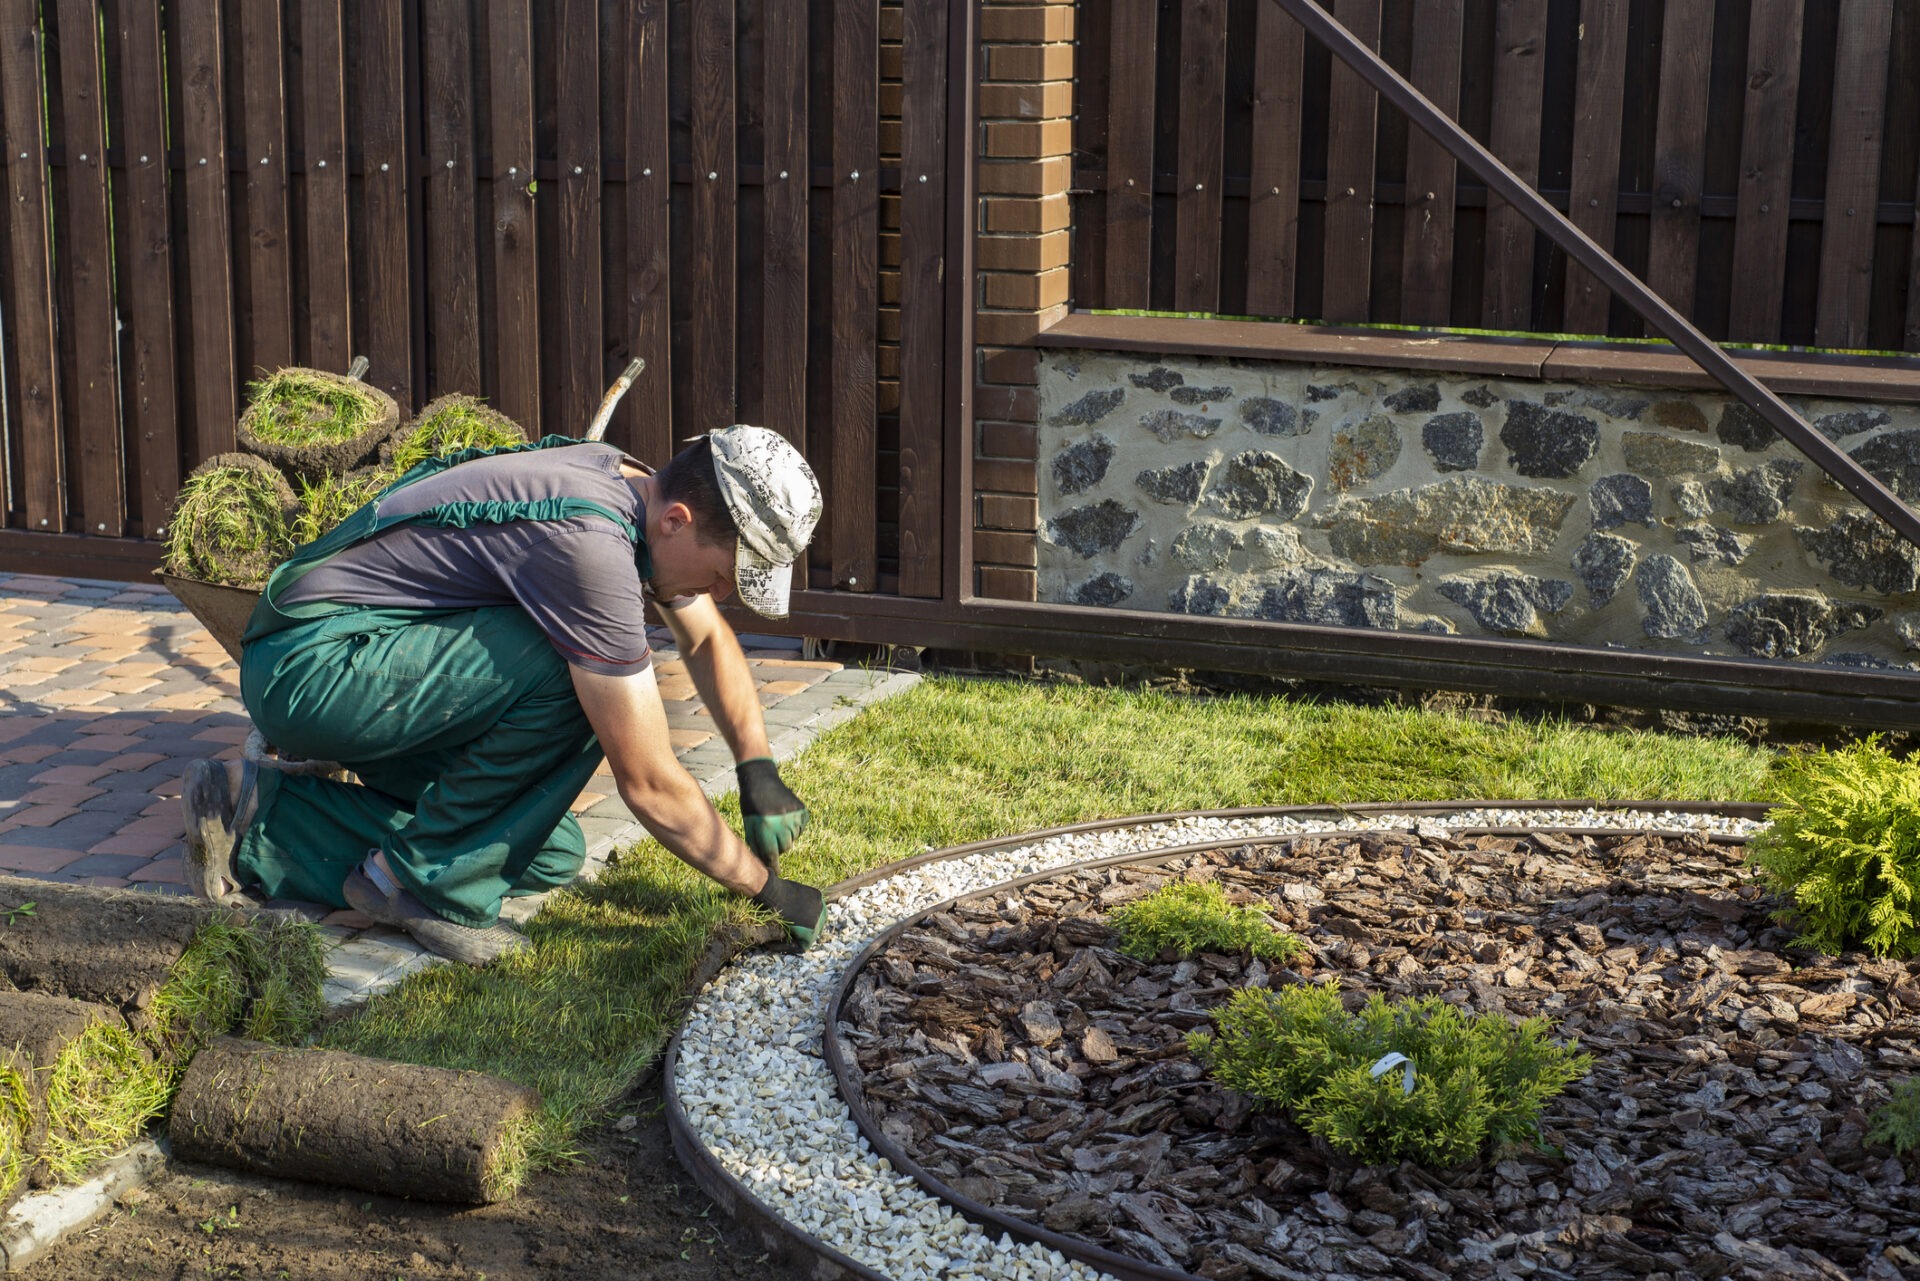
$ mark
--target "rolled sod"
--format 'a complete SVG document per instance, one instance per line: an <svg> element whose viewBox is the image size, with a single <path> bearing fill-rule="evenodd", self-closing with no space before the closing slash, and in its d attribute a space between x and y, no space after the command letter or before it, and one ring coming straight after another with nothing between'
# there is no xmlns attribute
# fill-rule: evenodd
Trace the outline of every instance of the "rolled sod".
<svg viewBox="0 0 1920 1281"><path fill-rule="evenodd" d="M296 545L312 542L328 532L377 495L398 476L393 470L384 466L369 466L343 476L329 475L311 481L303 480L291 519L291 538Z"/></svg>
<svg viewBox="0 0 1920 1281"><path fill-rule="evenodd" d="M115 1009L36 992L0 992L0 1049L9 1055L0 1071L0 1129L18 1133L18 1161L0 1159L0 1174L37 1156L32 1181L41 1186L80 1179L96 1160L121 1150L167 1104L165 1072L128 1031ZM23 1122L17 1111L21 1096L6 1078L7 1071L24 1073L24 1096L29 1110Z"/></svg>
<svg viewBox="0 0 1920 1281"><path fill-rule="evenodd" d="M429 404L411 421L397 430L381 449L381 458L396 475L427 459L442 457L470 447L496 448L526 442L526 433L516 422L472 396L456 393L440 397Z"/></svg>
<svg viewBox="0 0 1920 1281"><path fill-rule="evenodd" d="M232 1038L211 1041L189 1064L169 1118L169 1135L176 1157L234 1169L432 1201L481 1205L511 1196L525 1172L525 1146L540 1102L537 1091L482 1074L393 1062L322 1049L288 1049Z"/></svg>
<svg viewBox="0 0 1920 1281"><path fill-rule="evenodd" d="M293 548L289 530L290 514L295 505L295 496L286 478L267 461L242 453L225 453L210 458L192 472L179 491L168 517L163 568L175 576L219 584L258 587Z"/></svg>
<svg viewBox="0 0 1920 1281"><path fill-rule="evenodd" d="M292 367L279 369L250 388L250 402L236 429L240 447L294 476L311 481L348 472L373 460L400 422L399 408L391 397L375 386L322 370Z"/></svg>

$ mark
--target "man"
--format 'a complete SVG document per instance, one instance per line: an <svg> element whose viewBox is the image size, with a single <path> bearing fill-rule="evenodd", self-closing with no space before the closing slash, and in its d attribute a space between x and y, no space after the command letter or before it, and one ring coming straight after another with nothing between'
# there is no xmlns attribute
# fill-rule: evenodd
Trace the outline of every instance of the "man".
<svg viewBox="0 0 1920 1281"><path fill-rule="evenodd" d="M807 825L807 810L778 777L746 658L715 603L737 589L744 604L769 618L786 615L790 567L809 541L822 507L818 484L799 452L767 429L738 425L703 436L654 474L610 446L555 437L506 451L474 450L422 465L275 571L244 636L241 695L258 729L282 754L342 763L358 784L233 762L193 761L183 783L188 886L217 901L248 887L273 897L351 906L453 959L479 966L529 943L498 918L503 899L569 884L584 861L584 834L567 809L604 758L610 762L621 797L658 841L691 866L774 911L803 948L818 936L826 915L819 890L779 877L777 861ZM736 759L747 844L733 834L674 755L646 641L642 608L650 598L667 622L698 691Z"/></svg>

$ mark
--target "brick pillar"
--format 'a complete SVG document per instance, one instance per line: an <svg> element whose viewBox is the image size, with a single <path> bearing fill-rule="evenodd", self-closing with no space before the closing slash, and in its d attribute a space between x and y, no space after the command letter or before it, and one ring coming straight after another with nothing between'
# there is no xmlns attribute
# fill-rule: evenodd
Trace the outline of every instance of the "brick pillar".
<svg viewBox="0 0 1920 1281"><path fill-rule="evenodd" d="M977 249L975 522L974 541L978 595L1000 599L1031 600L1036 596L1037 458L1038 453L1037 354L1026 342L1067 313L1068 298L1074 5L1070 0L986 0L979 17L984 73L979 92L980 140L978 172L979 213Z"/></svg>

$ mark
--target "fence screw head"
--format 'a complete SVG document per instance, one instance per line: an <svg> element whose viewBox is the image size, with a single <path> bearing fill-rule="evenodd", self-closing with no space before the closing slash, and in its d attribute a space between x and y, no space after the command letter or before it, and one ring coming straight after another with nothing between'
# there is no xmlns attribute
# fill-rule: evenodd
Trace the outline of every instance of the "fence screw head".
<svg viewBox="0 0 1920 1281"><path fill-rule="evenodd" d="M1589 203L1590 207L1597 207L1599 203L1598 198L1590 198Z"/></svg>
<svg viewBox="0 0 1920 1281"><path fill-rule="evenodd" d="M923 184L928 181L928 176L924 174L918 176L918 181Z"/></svg>
<svg viewBox="0 0 1920 1281"><path fill-rule="evenodd" d="M1134 179L1129 178L1125 180L1125 185L1128 187L1132 187L1136 184Z"/></svg>
<svg viewBox="0 0 1920 1281"><path fill-rule="evenodd" d="M1849 207L1846 211L1847 216L1851 217L1855 215L1855 208Z"/></svg>
<svg viewBox="0 0 1920 1281"><path fill-rule="evenodd" d="M445 167L450 170L454 168L455 164L454 160L450 159L445 162Z"/></svg>
<svg viewBox="0 0 1920 1281"><path fill-rule="evenodd" d="M1682 207L1682 200L1676 197L1672 202L1672 207L1677 209Z"/></svg>
<svg viewBox="0 0 1920 1281"><path fill-rule="evenodd" d="M1352 196L1356 194L1356 188L1350 186L1346 188L1345 193L1348 196Z"/></svg>
<svg viewBox="0 0 1920 1281"><path fill-rule="evenodd" d="M326 167L328 162L324 159L322 159L317 162L317 167L323 169Z"/></svg>
<svg viewBox="0 0 1920 1281"><path fill-rule="evenodd" d="M104 533L107 527L105 523L98 523L97 530Z"/></svg>
<svg viewBox="0 0 1920 1281"><path fill-rule="evenodd" d="M650 167L643 169L643 177L650 177L652 172Z"/></svg>
<svg viewBox="0 0 1920 1281"><path fill-rule="evenodd" d="M1204 183L1196 183L1194 189L1197 191L1204 191Z"/></svg>
<svg viewBox="0 0 1920 1281"><path fill-rule="evenodd" d="M199 159L198 164L201 166L205 166L207 163L207 159L203 157Z"/></svg>
<svg viewBox="0 0 1920 1281"><path fill-rule="evenodd" d="M380 170L383 172L389 171L389 163L383 162L380 166Z"/></svg>
<svg viewBox="0 0 1920 1281"><path fill-rule="evenodd" d="M783 169L779 174L779 179L784 180L789 177L789 171Z"/></svg>
<svg viewBox="0 0 1920 1281"><path fill-rule="evenodd" d="M850 178L853 181L857 181L860 176L859 171L852 171Z"/></svg>
<svg viewBox="0 0 1920 1281"><path fill-rule="evenodd" d="M717 179L717 171L710 171L708 175L709 180L712 181Z"/></svg>
<svg viewBox="0 0 1920 1281"><path fill-rule="evenodd" d="M86 154L82 153L79 157L80 162L86 162L88 158Z"/></svg>
<svg viewBox="0 0 1920 1281"><path fill-rule="evenodd" d="M43 527L49 524L48 518L42 518L39 523Z"/></svg>
<svg viewBox="0 0 1920 1281"><path fill-rule="evenodd" d="M269 164L269 157L262 157L260 163L263 167Z"/></svg>
<svg viewBox="0 0 1920 1281"><path fill-rule="evenodd" d="M149 157L143 154L140 158L140 163L144 164L148 163Z"/></svg>
<svg viewBox="0 0 1920 1281"><path fill-rule="evenodd" d="M576 175L581 175L584 171L582 166L575 166L572 172Z"/></svg>

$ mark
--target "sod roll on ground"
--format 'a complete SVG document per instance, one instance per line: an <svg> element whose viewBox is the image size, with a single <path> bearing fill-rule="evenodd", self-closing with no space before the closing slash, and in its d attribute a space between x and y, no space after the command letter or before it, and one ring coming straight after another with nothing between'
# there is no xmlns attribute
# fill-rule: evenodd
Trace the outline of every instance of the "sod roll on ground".
<svg viewBox="0 0 1920 1281"><path fill-rule="evenodd" d="M0 1200L19 1190L21 1174L34 1159L31 1182L37 1186L76 1181L99 1159L123 1149L166 1104L168 1075L110 1007L32 992L0 992L0 1079Z"/></svg>
<svg viewBox="0 0 1920 1281"><path fill-rule="evenodd" d="M249 404L236 428L240 449L263 459L292 476L312 482L330 475L340 476L371 462L401 421L397 403L383 391L364 382L321 370L288 366L251 386Z"/></svg>
<svg viewBox="0 0 1920 1281"><path fill-rule="evenodd" d="M322 1049L289 1049L233 1038L219 1038L200 1050L184 1075L169 1121L169 1137L176 1157L239 1170L433 1201L483 1205L512 1195L528 1171L527 1151L540 1101L537 1091L479 1073L413 1065Z"/></svg>

